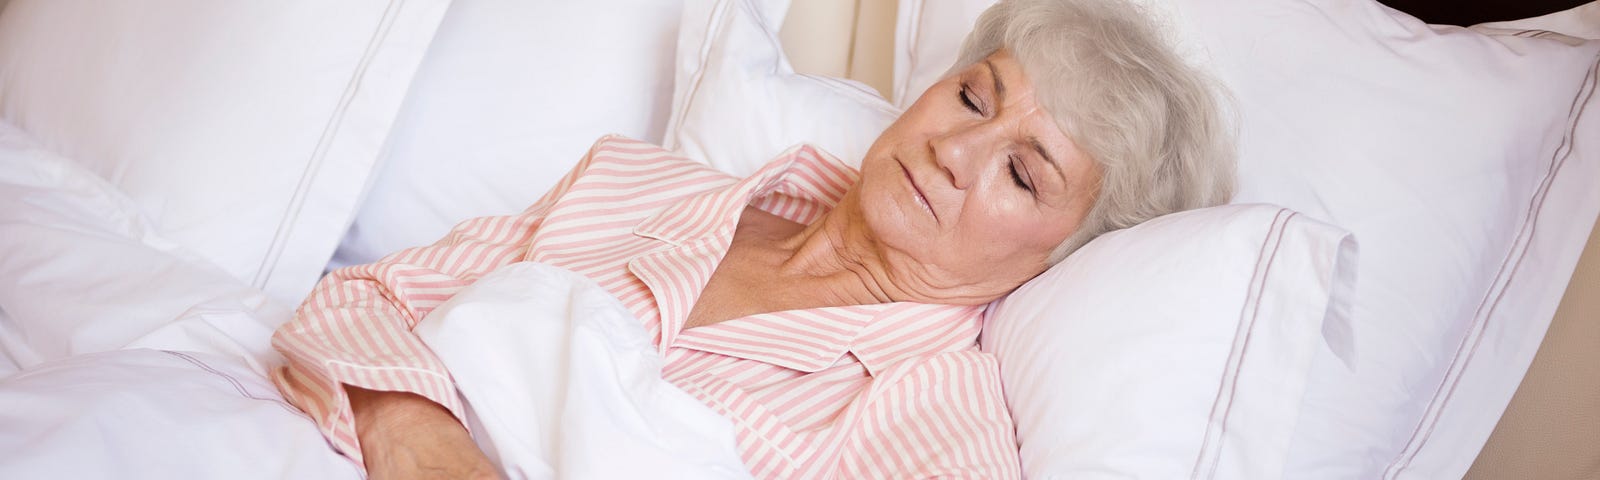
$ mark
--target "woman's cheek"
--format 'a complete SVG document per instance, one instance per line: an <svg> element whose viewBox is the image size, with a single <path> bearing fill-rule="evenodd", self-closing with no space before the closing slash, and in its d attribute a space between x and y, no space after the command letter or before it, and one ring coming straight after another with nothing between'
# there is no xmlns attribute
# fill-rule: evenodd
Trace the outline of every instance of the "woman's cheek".
<svg viewBox="0 0 1600 480"><path fill-rule="evenodd" d="M1020 205L1008 204L984 215L981 223L975 226L976 233L998 240L1000 250L1009 255L1019 252L1031 252L1042 249L1053 249L1058 240L1054 242L1052 230L1046 222L1029 215Z"/></svg>

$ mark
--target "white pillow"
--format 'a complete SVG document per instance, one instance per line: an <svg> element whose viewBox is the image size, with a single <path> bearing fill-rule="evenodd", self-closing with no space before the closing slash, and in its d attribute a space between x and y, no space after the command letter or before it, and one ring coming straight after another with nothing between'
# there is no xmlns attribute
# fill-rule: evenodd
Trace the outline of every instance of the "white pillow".
<svg viewBox="0 0 1600 480"><path fill-rule="evenodd" d="M1473 30L1488 34L1502 34L1522 36L1536 36L1557 33L1581 39L1593 40L1600 39L1600 1L1591 1L1570 9L1541 16L1518 20L1486 23L1471 26ZM1529 30L1541 30L1546 33Z"/></svg>
<svg viewBox="0 0 1600 480"><path fill-rule="evenodd" d="M134 347L201 351L241 358L260 366L277 357L268 344L272 330L289 318L289 310L161 235L141 213L136 203L81 165L48 152L14 127L0 121L0 253L0 310L0 359L14 370L76 355Z"/></svg>
<svg viewBox="0 0 1600 480"><path fill-rule="evenodd" d="M1327 345L1322 331L1349 328L1349 293L1355 281L1356 244L1347 232L1280 207L1264 205L1235 205L1181 212L1102 236L995 305L986 323L981 344L999 360L1009 406L1016 421L1025 476L1033 478L1281 478L1312 360L1318 352L1347 350L1349 346Z"/></svg>
<svg viewBox="0 0 1600 480"><path fill-rule="evenodd" d="M1328 354L1318 356L1291 454L1288 476L1315 478L1449 478L1462 476L1494 427L1538 347L1600 207L1600 192L1592 184L1600 174L1600 155L1573 149L1574 140L1600 138L1593 115L1576 124L1591 99L1600 42L1575 46L1549 39L1487 36L1456 27L1433 27L1370 1L1144 0L1183 47L1200 45L1202 54L1189 57L1210 68L1233 92L1241 121L1240 192L1235 201L1277 203L1350 229L1362 243L1361 283L1356 292L1353 330L1337 333L1356 348L1350 365ZM987 1L902 3L902 21L915 24L917 36L896 72L914 72L896 84L919 88L918 72L943 71L956 56L932 40L963 37L974 21L941 12L980 11Z"/></svg>
<svg viewBox="0 0 1600 480"><path fill-rule="evenodd" d="M46 146L85 165L132 197L164 233L241 279L283 301L299 300L313 286L353 215L357 198L448 0L281 0L273 2L12 0L0 16L0 115L39 138Z"/></svg>
<svg viewBox="0 0 1600 480"><path fill-rule="evenodd" d="M681 6L679 1L629 0L558 1L554 0L454 0L449 9L412 86L381 165L348 235L341 243L333 266L368 263L400 249L432 243L465 218L516 213L535 201L574 165L596 138L612 132L659 143L671 103L672 62Z"/></svg>
<svg viewBox="0 0 1600 480"><path fill-rule="evenodd" d="M747 175L784 150L801 143L813 144L851 164L858 165L873 141L900 114L870 87L848 79L795 73L784 54L776 32L790 3L785 0L688 0L680 30L673 110L663 147L735 175Z"/></svg>

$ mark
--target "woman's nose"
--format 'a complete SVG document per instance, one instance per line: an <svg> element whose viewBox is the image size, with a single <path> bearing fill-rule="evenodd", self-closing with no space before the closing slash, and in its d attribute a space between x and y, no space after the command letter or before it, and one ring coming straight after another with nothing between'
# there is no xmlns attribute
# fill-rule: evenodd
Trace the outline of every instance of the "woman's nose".
<svg viewBox="0 0 1600 480"><path fill-rule="evenodd" d="M958 189L966 189L977 179L987 159L992 158L993 142L986 142L981 127L956 130L935 137L929 142L936 163L945 173L953 185Z"/></svg>

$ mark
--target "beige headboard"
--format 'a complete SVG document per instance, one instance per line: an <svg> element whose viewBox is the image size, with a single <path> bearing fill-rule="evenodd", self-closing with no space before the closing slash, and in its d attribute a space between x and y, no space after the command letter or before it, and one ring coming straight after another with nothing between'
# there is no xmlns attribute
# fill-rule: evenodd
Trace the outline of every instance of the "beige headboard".
<svg viewBox="0 0 1600 480"><path fill-rule="evenodd" d="M1596 224L1580 263L1539 352L1499 425L1466 477L1470 479L1532 478L1600 478L1600 224ZM796 71L856 79L874 87L889 98L892 81L896 0L811 0L793 2L780 35ZM1574 222L1592 222L1596 219L1578 218Z"/></svg>

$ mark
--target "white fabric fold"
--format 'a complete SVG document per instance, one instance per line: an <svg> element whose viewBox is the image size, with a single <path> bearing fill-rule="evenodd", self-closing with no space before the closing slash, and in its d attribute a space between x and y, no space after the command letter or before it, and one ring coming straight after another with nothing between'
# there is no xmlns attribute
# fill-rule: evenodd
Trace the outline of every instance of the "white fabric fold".
<svg viewBox="0 0 1600 480"><path fill-rule="evenodd" d="M663 362L641 324L617 299L586 277L560 268L529 261L505 266L485 276L427 315L414 330L448 367L467 406L467 422L478 444L509 478L679 478L712 479L750 478L739 456L731 422L660 376Z"/></svg>

